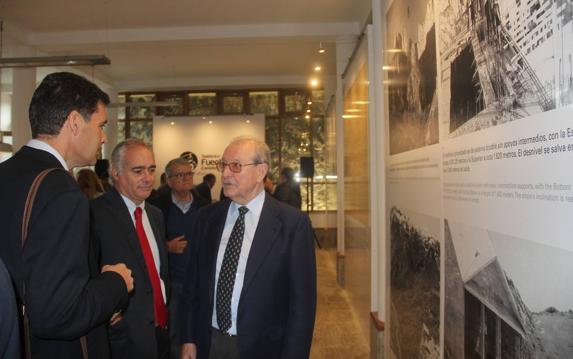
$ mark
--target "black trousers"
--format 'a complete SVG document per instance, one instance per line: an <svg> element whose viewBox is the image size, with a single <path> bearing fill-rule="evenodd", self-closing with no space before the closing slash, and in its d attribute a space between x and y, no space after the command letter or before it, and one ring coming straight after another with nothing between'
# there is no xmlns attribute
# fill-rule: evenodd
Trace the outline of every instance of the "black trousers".
<svg viewBox="0 0 573 359"><path fill-rule="evenodd" d="M215 328L212 328L211 343L209 354L209 359L240 359L237 342L237 337L226 334Z"/></svg>
<svg viewBox="0 0 573 359"><path fill-rule="evenodd" d="M156 333L158 353L158 358L161 359L169 359L170 347L169 333L167 329L168 328L164 328L156 327L155 329Z"/></svg>

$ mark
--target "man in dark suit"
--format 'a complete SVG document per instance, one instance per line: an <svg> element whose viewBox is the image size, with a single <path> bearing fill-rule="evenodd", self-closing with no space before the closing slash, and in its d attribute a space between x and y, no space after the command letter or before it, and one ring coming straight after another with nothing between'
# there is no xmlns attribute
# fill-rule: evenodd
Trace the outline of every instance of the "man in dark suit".
<svg viewBox="0 0 573 359"><path fill-rule="evenodd" d="M127 303L129 291L133 290L133 278L124 264L105 266L99 271L89 237L89 203L74 179L67 171L74 167L94 164L101 145L105 142L106 106L110 98L96 86L82 77L69 73L53 73L45 78L36 90L31 101L29 115L33 139L10 159L0 164L0 226L3 232L0 238L0 253L16 286L18 303L24 301L30 324L31 353L34 358L81 358L85 347L91 358L108 358L109 354L105 325L113 314ZM38 190L29 221L27 239L22 250L22 227L24 207L31 184L39 173L48 168L57 168L46 176Z"/></svg>
<svg viewBox="0 0 573 359"><path fill-rule="evenodd" d="M294 170L289 167L284 167L281 171L280 179L280 183L276 187L273 195L275 199L288 204L298 209L302 208L301 207L301 195L300 188L299 184L295 181L294 176Z"/></svg>
<svg viewBox="0 0 573 359"><path fill-rule="evenodd" d="M128 306L119 317L113 319L109 331L112 354L114 358L135 358L140 359L167 358L169 351L167 328L168 317L166 304L167 292L167 251L165 245L165 230L162 213L157 207L144 202L149 196L153 187L156 166L153 153L148 145L138 139L128 139L118 144L111 153L111 176L114 188L91 202L92 236L101 249L101 265L122 260L132 269L134 280L138 288L130 298Z"/></svg>
<svg viewBox="0 0 573 359"><path fill-rule="evenodd" d="M210 204L212 201L211 188L215 185L216 181L216 178L214 174L210 173L209 173L204 176L203 177L203 182L196 186L195 188L196 192Z"/></svg>
<svg viewBox="0 0 573 359"><path fill-rule="evenodd" d="M252 138L244 137L235 140L227 147L219 164L225 195L231 198L201 209L197 219L193 260L189 263L182 298L182 358L214 359L223 358L261 359L280 358L304 359L309 356L316 310L316 270L312 229L308 216L292 207L275 200L264 191L264 179L269 167L270 152L265 143Z"/></svg>

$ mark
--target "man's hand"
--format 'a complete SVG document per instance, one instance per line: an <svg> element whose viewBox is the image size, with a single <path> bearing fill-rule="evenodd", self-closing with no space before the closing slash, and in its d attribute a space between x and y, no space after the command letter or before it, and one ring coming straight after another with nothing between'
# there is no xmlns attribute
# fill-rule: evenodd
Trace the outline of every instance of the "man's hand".
<svg viewBox="0 0 573 359"><path fill-rule="evenodd" d="M181 358L182 359L196 359L197 357L197 349L195 344L191 343L186 343L182 345Z"/></svg>
<svg viewBox="0 0 573 359"><path fill-rule="evenodd" d="M168 252L180 254L183 253L187 245L187 241L185 240L183 235L182 235L167 241Z"/></svg>
<svg viewBox="0 0 573 359"><path fill-rule="evenodd" d="M121 311L117 311L119 312L114 313L111 318L109 322L109 325L112 326L116 324L123 319L123 317Z"/></svg>
<svg viewBox="0 0 573 359"><path fill-rule="evenodd" d="M103 273L109 271L115 272L119 274L123 279L126 285L129 294L133 291L134 285L132 274L131 270L127 268L125 264L121 263L117 263L119 264L111 265L104 265L102 268L101 272Z"/></svg>

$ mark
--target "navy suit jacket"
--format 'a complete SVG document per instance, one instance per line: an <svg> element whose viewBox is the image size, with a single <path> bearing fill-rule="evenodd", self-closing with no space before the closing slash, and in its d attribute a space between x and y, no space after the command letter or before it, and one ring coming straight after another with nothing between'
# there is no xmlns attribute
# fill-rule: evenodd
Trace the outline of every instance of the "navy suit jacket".
<svg viewBox="0 0 573 359"><path fill-rule="evenodd" d="M122 320L109 328L112 356L116 358L126 358L151 359L157 357L158 350L155 330L154 315L153 292L146 265L132 218L125 203L115 188L111 188L107 193L91 201L92 236L94 240L100 247L101 265L112 264L123 262L131 269L134 280L134 290L130 297L128 306L124 311ZM160 270L159 274L168 290L167 252L165 244L165 228L161 211L157 207L146 203L145 208L158 246L160 258Z"/></svg>
<svg viewBox="0 0 573 359"><path fill-rule="evenodd" d="M316 268L312 228L308 216L295 208L282 203L265 194L264 204L248 258L244 282L238 306L237 323L237 338L241 357L247 359L259 359L282 358L303 359L309 356L316 310ZM217 255L230 201L225 200L203 208L199 211L196 229L193 260L189 262L181 303L181 315L182 343L196 343L198 351L198 359L208 359L210 345Z"/></svg>

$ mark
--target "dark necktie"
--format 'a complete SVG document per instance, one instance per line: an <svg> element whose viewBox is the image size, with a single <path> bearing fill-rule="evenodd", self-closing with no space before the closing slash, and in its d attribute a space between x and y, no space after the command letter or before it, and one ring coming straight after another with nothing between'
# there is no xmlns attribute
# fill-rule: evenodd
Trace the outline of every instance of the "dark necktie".
<svg viewBox="0 0 573 359"><path fill-rule="evenodd" d="M221 267L217 284L216 300L217 322L219 329L223 332L228 332L232 324L231 319L231 301L237 269L238 261L241 250L245 228L245 214L249 211L247 207L243 206L239 208L239 216L234 225L228 242L225 251Z"/></svg>
<svg viewBox="0 0 573 359"><path fill-rule="evenodd" d="M136 231L144 257L150 281L152 286L154 305L155 324L160 327L165 328L167 324L167 309L162 294L159 276L156 267L151 249L142 222L142 209L137 206L135 213Z"/></svg>

